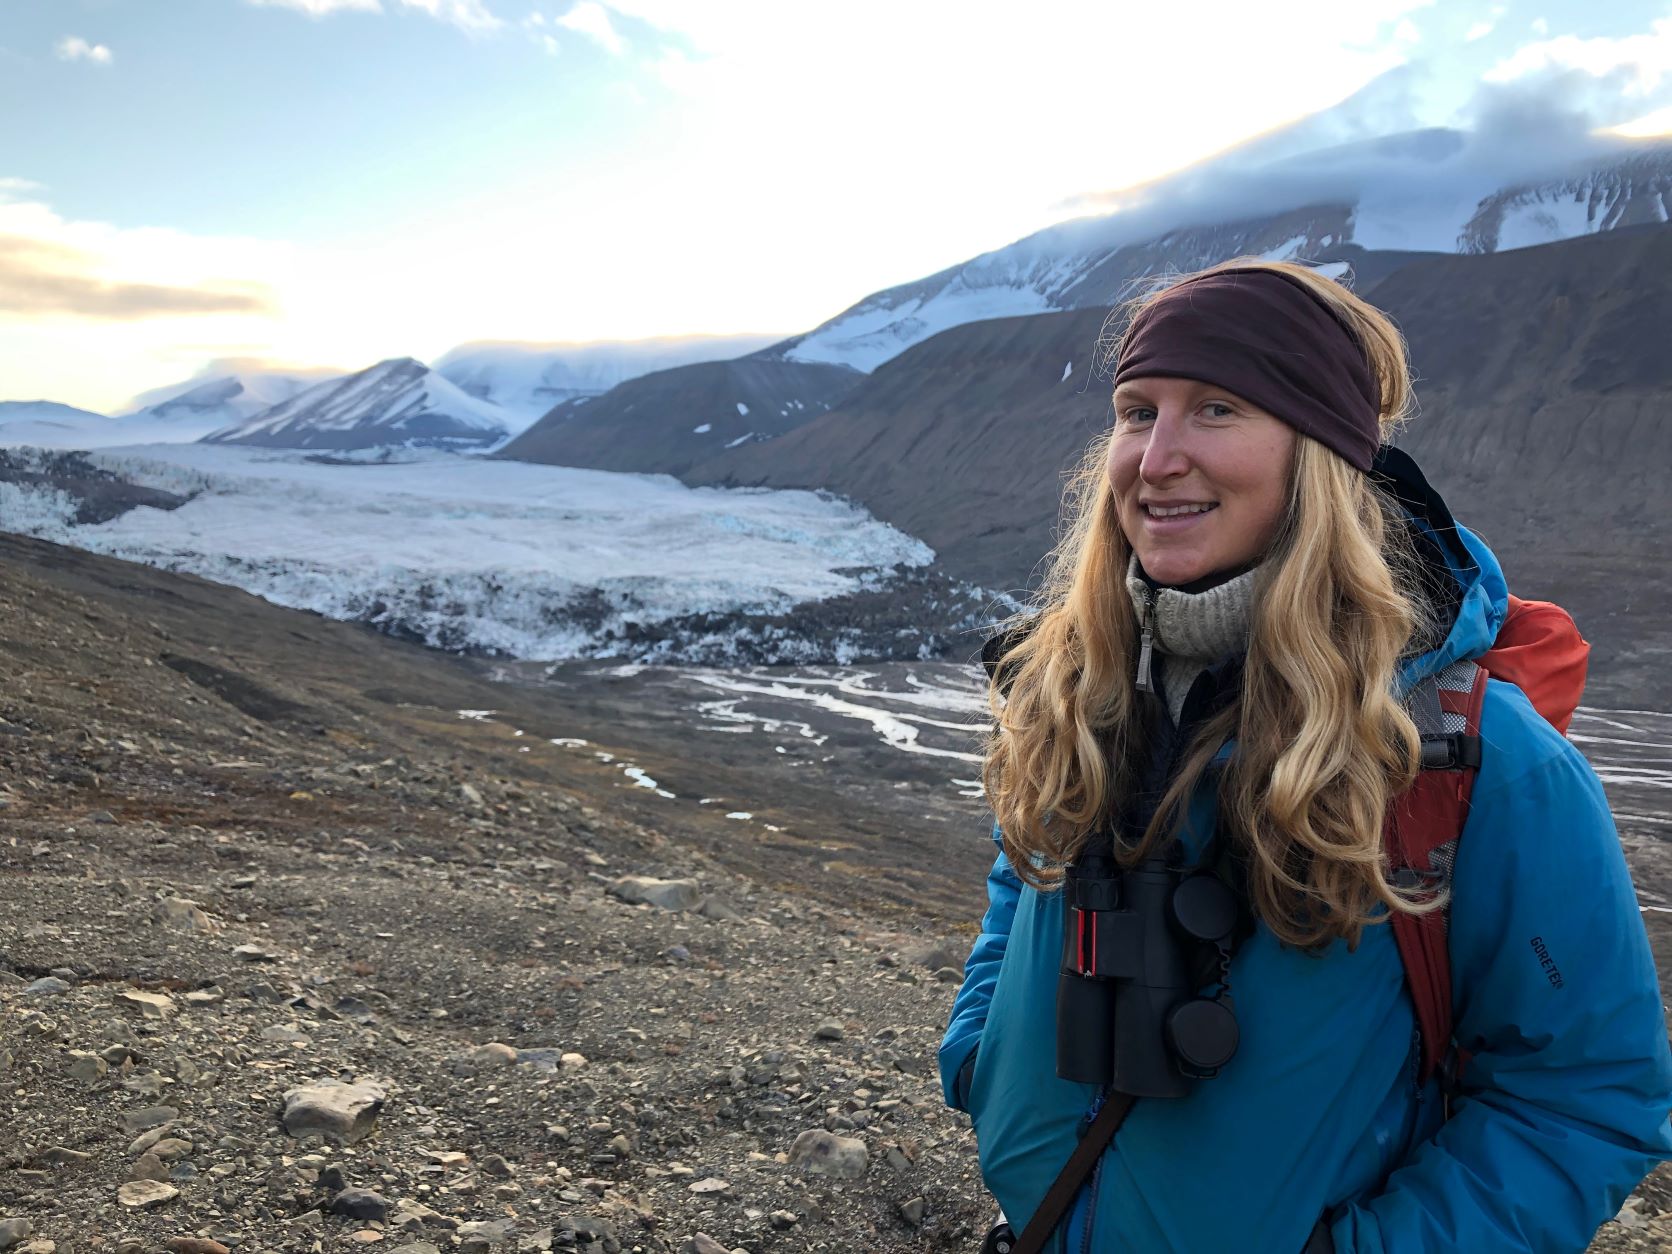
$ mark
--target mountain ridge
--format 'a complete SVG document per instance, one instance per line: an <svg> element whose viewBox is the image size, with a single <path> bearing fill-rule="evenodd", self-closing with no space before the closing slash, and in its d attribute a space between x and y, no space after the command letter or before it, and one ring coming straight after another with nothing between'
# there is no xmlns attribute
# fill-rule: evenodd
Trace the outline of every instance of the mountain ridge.
<svg viewBox="0 0 1672 1254"><path fill-rule="evenodd" d="M391 358L345 377L323 381L240 422L206 433L204 442L257 444L273 447L349 450L396 444L447 446L481 446L495 444L508 434L504 414L495 407L470 396L413 357Z"/></svg>

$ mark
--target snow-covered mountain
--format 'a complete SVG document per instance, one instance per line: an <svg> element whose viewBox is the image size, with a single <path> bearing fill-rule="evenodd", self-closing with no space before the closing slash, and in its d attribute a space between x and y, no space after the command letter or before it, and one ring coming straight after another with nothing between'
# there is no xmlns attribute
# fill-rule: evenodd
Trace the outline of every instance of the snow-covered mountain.
<svg viewBox="0 0 1672 1254"><path fill-rule="evenodd" d="M324 381L244 421L206 434L204 442L253 444L271 447L346 450L395 445L453 447L490 445L503 439L509 432L505 413L496 406L468 395L419 361L409 357L390 359L343 378Z"/></svg>
<svg viewBox="0 0 1672 1254"><path fill-rule="evenodd" d="M104 415L51 401L0 401L0 447L22 445L58 449L90 448L123 442L117 422Z"/></svg>
<svg viewBox="0 0 1672 1254"><path fill-rule="evenodd" d="M653 372L693 363L727 360L751 353L782 339L777 335L665 337L641 340L576 343L471 342L452 349L437 360L435 370L470 395L497 405L507 413L513 431L523 430L562 401L603 394L624 381Z"/></svg>
<svg viewBox="0 0 1672 1254"><path fill-rule="evenodd" d="M1531 180L1496 176L1473 136L1436 128L1309 152L1251 166L1224 157L1139 190L1107 214L1063 223L925 278L873 294L812 331L784 342L769 354L794 360L846 364L867 371L942 330L980 319L1115 305L1144 277L1198 268L1239 255L1324 261L1363 250L1483 254L1672 218L1672 143L1618 146L1582 167Z"/></svg>
<svg viewBox="0 0 1672 1254"><path fill-rule="evenodd" d="M305 374L266 372L243 372L210 377L151 392L140 398L144 404L119 420L132 431L128 443L195 441L216 430L244 422L333 376L316 372Z"/></svg>

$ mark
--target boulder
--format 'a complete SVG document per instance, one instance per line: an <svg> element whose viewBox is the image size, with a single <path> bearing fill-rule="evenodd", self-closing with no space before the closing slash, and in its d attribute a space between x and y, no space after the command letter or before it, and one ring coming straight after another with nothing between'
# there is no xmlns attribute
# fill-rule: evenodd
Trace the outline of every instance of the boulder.
<svg viewBox="0 0 1672 1254"><path fill-rule="evenodd" d="M662 879L640 876L627 876L617 880L609 889L612 894L628 904L648 903L659 908L674 911L690 910L699 906L704 898L698 881L687 879Z"/></svg>
<svg viewBox="0 0 1672 1254"><path fill-rule="evenodd" d="M284 1095L282 1117L285 1130L293 1137L319 1135L349 1143L363 1139L373 1128L387 1095L380 1086L369 1083L345 1084L334 1080L289 1089Z"/></svg>
<svg viewBox="0 0 1672 1254"><path fill-rule="evenodd" d="M809 1173L850 1180L862 1178L868 1166L868 1151L863 1141L853 1138L843 1137L821 1129L809 1129L798 1136L792 1146L789 1155L790 1163Z"/></svg>

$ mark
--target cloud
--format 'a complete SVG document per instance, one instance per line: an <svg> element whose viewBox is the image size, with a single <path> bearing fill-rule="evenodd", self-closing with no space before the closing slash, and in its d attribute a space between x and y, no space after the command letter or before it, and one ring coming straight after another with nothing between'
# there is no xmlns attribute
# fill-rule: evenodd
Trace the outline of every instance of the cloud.
<svg viewBox="0 0 1672 1254"><path fill-rule="evenodd" d="M24 236L0 234L0 316L40 317L54 315L96 320L132 321L162 316L213 314L268 314L274 310L265 288L251 284L194 287L106 280L93 273L97 259L66 246Z"/></svg>
<svg viewBox="0 0 1672 1254"><path fill-rule="evenodd" d="M263 283L217 277L241 272L252 251L244 242L203 240L156 228L118 229L105 224L65 221L39 199L40 186L19 178L0 178L0 319L50 319L102 323L128 323L202 315L269 316L276 311L271 289ZM265 273L277 270L271 257L258 262Z"/></svg>
<svg viewBox="0 0 1672 1254"><path fill-rule="evenodd" d="M79 36L67 36L60 40L55 49L59 58L68 61L86 60L101 65L109 65L113 60L113 55L108 46L90 43Z"/></svg>
<svg viewBox="0 0 1672 1254"><path fill-rule="evenodd" d="M260 354L258 345L224 345L208 346L178 345L172 355L184 359L189 357L200 362L190 375L139 393L117 408L117 412L133 412L180 396L205 381L233 375L245 376L282 375L313 383L350 373L349 369L333 366L299 365L289 360ZM212 353L221 350L240 350L227 355L224 351L203 361L202 355L206 348Z"/></svg>
<svg viewBox="0 0 1672 1254"><path fill-rule="evenodd" d="M404 7L420 10L439 20L443 20L472 33L485 33L500 28L505 23L487 9L483 0L399 0Z"/></svg>
<svg viewBox="0 0 1672 1254"><path fill-rule="evenodd" d="M359 11L377 13L383 12L379 0L246 0L249 4L259 7L276 7L292 9L316 18L340 11Z"/></svg>
<svg viewBox="0 0 1672 1254"><path fill-rule="evenodd" d="M485 33L499 28L504 23L486 8L484 0L390 0L401 8L417 10L439 20L448 22L472 33ZM318 18L342 11L385 13L381 0L245 0L250 4L260 7L278 7L291 9Z"/></svg>
<svg viewBox="0 0 1672 1254"><path fill-rule="evenodd" d="M608 10L596 0L581 0L564 15L556 19L557 24L576 31L592 39L613 55L621 55L625 50L625 42L614 27Z"/></svg>
<svg viewBox="0 0 1672 1254"><path fill-rule="evenodd" d="M1602 37L1588 38L1566 35L1525 45L1487 70L1483 76L1488 83L1505 83L1554 70L1577 70L1594 77L1619 76L1627 92L1641 96L1653 91L1672 71L1672 16L1652 22L1650 31L1616 38Z"/></svg>

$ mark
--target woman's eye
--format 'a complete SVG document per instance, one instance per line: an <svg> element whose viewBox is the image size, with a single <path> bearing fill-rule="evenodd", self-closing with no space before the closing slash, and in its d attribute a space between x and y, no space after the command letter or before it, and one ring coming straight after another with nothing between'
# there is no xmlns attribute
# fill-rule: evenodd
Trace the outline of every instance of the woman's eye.
<svg viewBox="0 0 1672 1254"><path fill-rule="evenodd" d="M1226 404L1217 402L1210 402L1204 407L1209 417L1220 418L1232 416L1235 412L1232 407Z"/></svg>

